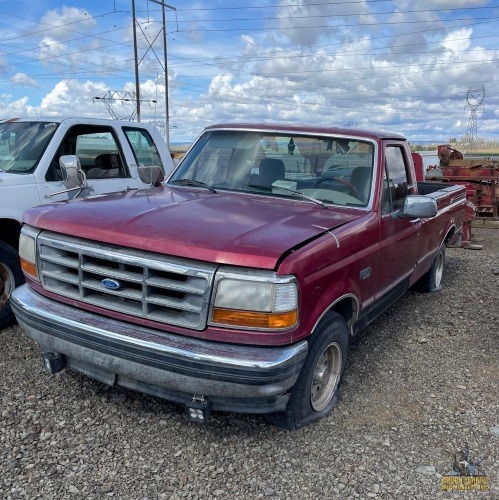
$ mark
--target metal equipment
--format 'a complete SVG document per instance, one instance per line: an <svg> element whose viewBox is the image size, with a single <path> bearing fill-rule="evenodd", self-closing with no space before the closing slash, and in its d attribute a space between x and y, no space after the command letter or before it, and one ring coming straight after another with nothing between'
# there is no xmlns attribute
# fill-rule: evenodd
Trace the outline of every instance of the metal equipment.
<svg viewBox="0 0 499 500"><path fill-rule="evenodd" d="M486 157L480 157L476 156L464 159L463 154L447 145L439 145L438 150L439 165L430 166L425 175L427 180L437 180L441 182L449 182L455 184L464 184L466 188L468 201L474 204L476 218L498 219L499 213L499 161Z"/></svg>

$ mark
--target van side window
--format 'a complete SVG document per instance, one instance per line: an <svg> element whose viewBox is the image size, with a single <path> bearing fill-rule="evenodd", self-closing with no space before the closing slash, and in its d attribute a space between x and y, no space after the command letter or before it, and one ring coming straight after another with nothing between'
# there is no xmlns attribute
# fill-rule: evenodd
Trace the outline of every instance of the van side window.
<svg viewBox="0 0 499 500"><path fill-rule="evenodd" d="M404 199L408 195L409 183L404 154L401 147L397 146L387 146L385 150L385 176L383 184L382 203L382 212L399 210L403 207Z"/></svg>

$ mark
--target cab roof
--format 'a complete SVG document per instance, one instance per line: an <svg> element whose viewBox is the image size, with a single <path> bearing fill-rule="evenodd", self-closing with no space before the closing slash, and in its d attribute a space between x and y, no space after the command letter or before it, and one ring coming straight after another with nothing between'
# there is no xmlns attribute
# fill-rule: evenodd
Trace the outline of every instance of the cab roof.
<svg viewBox="0 0 499 500"><path fill-rule="evenodd" d="M399 140L406 140L406 137L400 134L386 131L358 129L356 128L326 127L307 125L279 124L265 123L221 123L206 127L205 130L237 130L258 131L279 133L310 134L348 136L361 137L374 140L392 139Z"/></svg>

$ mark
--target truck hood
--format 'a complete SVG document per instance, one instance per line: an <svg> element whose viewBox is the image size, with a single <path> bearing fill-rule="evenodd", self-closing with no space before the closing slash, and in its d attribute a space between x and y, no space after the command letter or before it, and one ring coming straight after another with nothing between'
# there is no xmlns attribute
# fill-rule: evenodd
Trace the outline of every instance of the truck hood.
<svg viewBox="0 0 499 500"><path fill-rule="evenodd" d="M361 217L362 211L333 207L326 208L311 202L257 195L225 192L212 193L206 190L162 186L158 188L93 197L82 200L75 200L37 207L27 211L24 218L25 222L36 227L105 243L223 264L274 269L282 255L329 230Z"/></svg>

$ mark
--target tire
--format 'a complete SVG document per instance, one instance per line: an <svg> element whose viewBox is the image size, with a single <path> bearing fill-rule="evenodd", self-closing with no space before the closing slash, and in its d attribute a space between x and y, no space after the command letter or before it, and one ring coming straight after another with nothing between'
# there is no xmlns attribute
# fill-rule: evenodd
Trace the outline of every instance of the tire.
<svg viewBox="0 0 499 500"><path fill-rule="evenodd" d="M268 421L276 426L292 430L308 425L328 415L339 400L339 388L345 367L349 346L349 334L347 325L343 317L336 313L330 313L319 325L311 340L307 357L296 383L293 388L285 412L271 414L266 417Z"/></svg>
<svg viewBox="0 0 499 500"><path fill-rule="evenodd" d="M442 288L442 282L445 266L445 245L442 244L432 262L430 269L420 278L416 284L416 289L421 292L426 293L440 291Z"/></svg>
<svg viewBox="0 0 499 500"><path fill-rule="evenodd" d="M24 283L24 277L21 268L18 254L16 250L5 242L0 241L0 330L14 322L15 318L10 306L10 295L14 289Z"/></svg>

